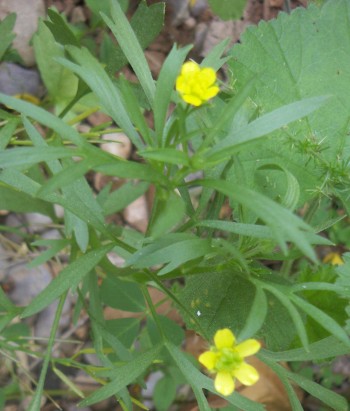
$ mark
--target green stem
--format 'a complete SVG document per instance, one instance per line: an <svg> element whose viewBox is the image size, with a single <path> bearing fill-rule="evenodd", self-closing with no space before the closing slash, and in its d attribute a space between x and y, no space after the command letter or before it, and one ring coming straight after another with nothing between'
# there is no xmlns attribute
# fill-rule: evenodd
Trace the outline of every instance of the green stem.
<svg viewBox="0 0 350 411"><path fill-rule="evenodd" d="M157 276L153 272L149 270L145 270L152 281L156 283L167 296L172 300L190 317L194 324L196 324L200 334L208 341L210 341L210 337L207 333L202 327L195 315L193 315L191 311L183 304L178 299L171 291L164 286Z"/></svg>
<svg viewBox="0 0 350 411"><path fill-rule="evenodd" d="M286 12L289 13L291 12L291 4L290 0L284 0L284 7Z"/></svg>
<svg viewBox="0 0 350 411"><path fill-rule="evenodd" d="M309 224L311 222L312 218L317 210L319 206L320 202L320 198L318 197L316 197L312 199L308 208L306 212L304 217L304 221Z"/></svg>
<svg viewBox="0 0 350 411"><path fill-rule="evenodd" d="M98 106L87 109L83 112L67 122L67 124L72 125L79 123L83 120L88 117L92 114L100 110L100 107Z"/></svg>
<svg viewBox="0 0 350 411"><path fill-rule="evenodd" d="M41 371L37 387L35 394L30 404L28 411L36 411L40 409L41 398L43 390L48 367L51 357L51 352L55 341L55 337L59 324L63 308L67 295L68 291L66 291L60 298L55 316L51 330L48 344L47 349Z"/></svg>
<svg viewBox="0 0 350 411"><path fill-rule="evenodd" d="M149 294L149 292L147 286L142 286L142 291L147 303L152 316L163 341L166 342L167 338L165 334L161 325L152 300Z"/></svg>

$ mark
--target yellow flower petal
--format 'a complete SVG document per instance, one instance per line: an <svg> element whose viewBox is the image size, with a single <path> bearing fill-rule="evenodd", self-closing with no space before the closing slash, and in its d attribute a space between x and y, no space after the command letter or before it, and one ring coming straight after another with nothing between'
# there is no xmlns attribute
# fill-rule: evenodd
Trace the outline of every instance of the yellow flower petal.
<svg viewBox="0 0 350 411"><path fill-rule="evenodd" d="M201 83L207 87L209 87L215 83L216 79L216 74L214 70L211 68L207 67L202 69L199 76Z"/></svg>
<svg viewBox="0 0 350 411"><path fill-rule="evenodd" d="M214 338L215 345L217 349L227 348L231 348L235 342L235 338L233 334L230 329L226 328L224 329L218 330L215 335Z"/></svg>
<svg viewBox="0 0 350 411"><path fill-rule="evenodd" d="M177 89L180 93L184 93L185 94L190 92L191 91L184 77L185 76L179 76L176 81L176 91Z"/></svg>
<svg viewBox="0 0 350 411"><path fill-rule="evenodd" d="M214 352L210 351L206 351L199 356L198 361L203 365L209 370L213 370L215 367L215 366L217 359L217 354Z"/></svg>
<svg viewBox="0 0 350 411"><path fill-rule="evenodd" d="M259 379L259 375L256 369L250 365L244 362L240 365L239 369L235 370L234 375L241 383L248 386L251 385L255 384L258 380Z"/></svg>
<svg viewBox="0 0 350 411"><path fill-rule="evenodd" d="M234 390L235 386L233 378L230 374L229 372L219 372L216 377L214 385L217 392L225 396L231 395Z"/></svg>
<svg viewBox="0 0 350 411"><path fill-rule="evenodd" d="M203 102L202 100L194 95L188 94L186 94L182 96L183 100L188 103L195 106L200 106Z"/></svg>
<svg viewBox="0 0 350 411"><path fill-rule="evenodd" d="M183 100L187 103L195 106L199 106L219 93L220 89L215 83L216 81L216 73L214 69L209 67L202 68L196 63L192 61L185 62L182 67L181 72L176 81L176 89L180 94Z"/></svg>
<svg viewBox="0 0 350 411"><path fill-rule="evenodd" d="M203 97L206 100L208 100L214 97L218 94L220 90L219 87L215 86L213 86L209 88L204 92Z"/></svg>
<svg viewBox="0 0 350 411"><path fill-rule="evenodd" d="M242 358L253 355L254 354L260 350L261 346L261 345L258 340L253 339L249 339L237 345L235 348L238 352Z"/></svg>
<svg viewBox="0 0 350 411"><path fill-rule="evenodd" d="M200 71L200 66L196 63L192 61L187 61L189 62L184 63L181 70L181 75L186 75L196 73Z"/></svg>
<svg viewBox="0 0 350 411"><path fill-rule="evenodd" d="M344 263L344 262L341 257L337 252L330 252L324 257L323 262L325 263L329 263L333 265L343 265Z"/></svg>

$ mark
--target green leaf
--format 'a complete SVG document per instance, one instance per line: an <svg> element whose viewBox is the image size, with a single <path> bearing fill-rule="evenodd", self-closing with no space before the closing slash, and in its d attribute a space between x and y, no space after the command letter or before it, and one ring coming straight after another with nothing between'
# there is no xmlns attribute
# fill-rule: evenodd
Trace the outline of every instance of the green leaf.
<svg viewBox="0 0 350 411"><path fill-rule="evenodd" d="M266 296L269 309L266 316L265 321L257 335L263 340L266 347L271 350L278 351L285 350L289 348L295 339L297 334L295 326L291 322L291 317L289 312L279 299L273 294L267 291ZM286 324L292 325L287 327Z"/></svg>
<svg viewBox="0 0 350 411"><path fill-rule="evenodd" d="M12 137L14 132L16 129L18 124L18 120L16 119L10 119L7 124L0 129L0 150L2 150L6 148Z"/></svg>
<svg viewBox="0 0 350 411"><path fill-rule="evenodd" d="M175 44L163 64L158 77L156 88L154 106L154 116L155 128L158 144L162 142L165 122L169 105L177 76L179 75L180 69L191 47L190 45L182 49L177 49Z"/></svg>
<svg viewBox="0 0 350 411"><path fill-rule="evenodd" d="M155 92L155 86L148 64L141 47L135 34L119 4L116 0L111 0L111 10L112 20L102 13L101 14L102 18L109 27L113 33L123 51L124 54L135 72L150 104L153 107Z"/></svg>
<svg viewBox="0 0 350 411"><path fill-rule="evenodd" d="M158 149L150 149L139 151L138 154L144 158L163 162L172 164L179 165L189 166L190 162L188 155L184 152L176 149L170 148L162 148Z"/></svg>
<svg viewBox="0 0 350 411"><path fill-rule="evenodd" d="M101 2L100 0L86 0L86 3L90 10L94 13L96 17L100 17L100 12L102 12L108 15L109 15L110 11L110 6L109 1L105 1ZM126 12L127 10L128 5L129 1L127 0L118 0L123 11Z"/></svg>
<svg viewBox="0 0 350 411"><path fill-rule="evenodd" d="M17 111L27 116L32 118L40 123L57 132L63 141L63 139L70 141L78 146L83 146L86 144L86 140L73 128L61 120L61 119L45 110L44 109L19 99L8 96L4 94L0 93L0 102L5 105L12 108Z"/></svg>
<svg viewBox="0 0 350 411"><path fill-rule="evenodd" d="M39 240L32 243L30 244L33 246L46 246L51 247L47 250L43 252L39 255L39 256L32 260L27 266L28 268L32 268L42 264L50 259L54 256L58 254L63 248L68 246L70 243L70 241L66 239L61 239L53 240L47 239L49 240Z"/></svg>
<svg viewBox="0 0 350 411"><path fill-rule="evenodd" d="M263 161L270 162L277 159L295 176L301 187L301 195L304 201L314 195L313 191L323 176L327 177L327 170L322 170L322 165L349 156L350 146L348 131L350 96L348 79L350 75L349 5L347 0L326 1L322 8L310 3L309 8L298 8L289 15L281 12L276 20L266 22L262 22L256 27L249 27L242 36L241 43L234 46L231 53L233 58L228 62L234 77L234 88L240 90L251 76L257 76L256 89L251 96L253 102L251 114L257 109L262 113L270 112L283 105L315 96L326 95L333 95L321 108L309 115L306 119L289 125L276 135L272 141L265 140L255 147L255 151L247 150L244 156L244 169L253 174L255 161ZM329 30L335 20L334 30Z"/></svg>
<svg viewBox="0 0 350 411"><path fill-rule="evenodd" d="M1 61L5 53L8 48L12 43L13 39L16 37L14 33L12 33L12 31L14 27L16 19L16 14L14 13L9 13L0 23L0 36L1 40L0 47L0 61Z"/></svg>
<svg viewBox="0 0 350 411"><path fill-rule="evenodd" d="M127 182L119 188L111 193L103 204L104 215L110 215L118 212L124 209L128 205L141 196L147 191L149 187L148 183L143 182L136 184L133 182Z"/></svg>
<svg viewBox="0 0 350 411"><path fill-rule="evenodd" d="M30 337L31 333L30 328L27 324L21 323L14 323L16 324L11 324L4 330L3 330L1 334L5 339L15 341L15 340L19 340L24 337Z"/></svg>
<svg viewBox="0 0 350 411"><path fill-rule="evenodd" d="M308 350L309 343L307 333L305 327L304 322L299 312L291 301L289 294L286 295L283 291L283 289L280 289L275 285L268 286L267 284L261 283L261 286L265 288L273 294L287 310L298 334L304 348Z"/></svg>
<svg viewBox="0 0 350 411"><path fill-rule="evenodd" d="M287 379L291 380L313 396L319 399L336 411L348 411L348 404L345 398L342 397L338 394L329 390L299 374L293 373L287 369L265 357L264 353L259 353L258 357L268 365L271 369L277 373L286 388L289 383ZM302 411L303 410L295 394L295 392L291 386L288 395L291 401L291 405L293 405L293 409Z"/></svg>
<svg viewBox="0 0 350 411"><path fill-rule="evenodd" d="M178 298L184 306L189 308L203 329L204 329L211 338L218 329L227 327L231 328L235 335L239 335L244 328L249 315L252 309L252 301L254 301L255 287L251 282L235 272L225 273L215 272L214 266L212 275L205 274L188 277L186 279L186 286L177 294ZM187 326L191 328L195 327L196 331L200 331L189 316L179 308L186 322Z"/></svg>
<svg viewBox="0 0 350 411"><path fill-rule="evenodd" d="M13 303L11 301L7 296L4 291L2 287L0 285L0 306L8 311L12 311L15 307Z"/></svg>
<svg viewBox="0 0 350 411"><path fill-rule="evenodd" d="M287 370L285 372L289 379L290 379L304 390L313 396L319 399L333 409L337 411L348 411L348 403L345 398L334 392L321 386L321 385L314 382L306 378L299 374L295 374Z"/></svg>
<svg viewBox="0 0 350 411"><path fill-rule="evenodd" d="M272 170L279 169L283 171L285 175L287 184L286 190L283 198L281 204L292 211L297 207L299 201L300 195L300 186L298 181L293 174L288 171L285 167L279 164L265 164L258 168L257 171L264 170ZM285 186L285 182L283 185Z"/></svg>
<svg viewBox="0 0 350 411"><path fill-rule="evenodd" d="M78 79L74 74L55 61L59 57L64 57L64 49L60 45L56 43L55 39L49 29L42 20L39 24L38 30L33 38L33 42L36 61L43 81L53 101L57 104L63 105L69 102L76 94L78 85Z"/></svg>
<svg viewBox="0 0 350 411"><path fill-rule="evenodd" d="M16 309L16 308L14 305L11 310L6 314L1 313L0 320L0 332L2 332L8 324L10 324L13 319L19 315L21 311Z"/></svg>
<svg viewBox="0 0 350 411"><path fill-rule="evenodd" d="M91 271L100 261L106 254L109 251L113 248L113 245L107 245L95 250L91 251L73 262L61 271L59 275L53 279L51 283L40 293L32 300L30 304L26 307L21 316L23 318L33 315L49 305L66 291L72 287L76 287L85 275Z"/></svg>
<svg viewBox="0 0 350 411"><path fill-rule="evenodd" d="M161 346L157 345L149 350L137 356L125 365L119 367L114 370L116 375L108 384L97 390L83 401L79 403L79 407L85 407L102 401L119 392L123 388L134 381L138 377L150 366L153 361L157 359Z"/></svg>
<svg viewBox="0 0 350 411"><path fill-rule="evenodd" d="M79 42L76 37L64 18L58 13L53 9L48 9L47 14L50 19L43 22L48 27L55 39L58 44L65 45L71 44L69 45L79 46Z"/></svg>
<svg viewBox="0 0 350 411"><path fill-rule="evenodd" d="M230 39L225 39L212 48L206 56L202 61L201 63L201 67L211 67L216 71L218 71L231 57L229 56L221 57L224 53L230 41Z"/></svg>
<svg viewBox="0 0 350 411"><path fill-rule="evenodd" d="M331 358L348 354L349 350L348 345L341 342L338 338L332 336L323 339L317 342L310 344L307 351L303 348L299 348L286 351L278 352L273 352L265 350L262 350L265 356L274 361L315 361L331 359Z"/></svg>
<svg viewBox="0 0 350 411"><path fill-rule="evenodd" d="M169 185L169 181L162 174L158 172L149 165L130 161L120 161L116 160L112 163L96 166L94 168L95 171L101 172L107 175L125 178L136 179Z"/></svg>
<svg viewBox="0 0 350 411"><path fill-rule="evenodd" d="M339 293L342 294L344 297L349 298L350 296L350 253L348 252L342 255L343 261L344 259L344 264L339 266L336 268L336 272L338 277L336 280L335 285L341 288L343 290Z"/></svg>
<svg viewBox="0 0 350 411"><path fill-rule="evenodd" d="M59 164L59 168L55 167L54 176L49 179L42 187L38 192L37 195L41 197L45 197L53 192L58 189L67 189L70 185L74 183L82 177L91 169L97 165L99 165L104 162L97 156L93 156L91 152L89 156L89 153L86 158L78 162L74 162L70 165L66 165L63 169Z"/></svg>
<svg viewBox="0 0 350 411"><path fill-rule="evenodd" d="M87 223L93 221L105 232L102 211L94 197L86 180L77 176L73 184L62 189L65 206L65 224L66 232L69 237L74 230L74 232L77 242L82 252L85 252L89 241L89 236ZM36 147L47 148L47 143L29 121L23 116L23 123L30 138ZM56 179L60 179L64 173L63 167L57 159L50 161L46 161L50 171L54 174L53 183L48 183L49 187L55 183ZM50 193L44 195L39 193L44 190L42 186L36 193L36 195L46 199L50 198ZM65 170L74 164L73 160L66 160L64 164ZM84 213L84 209L86 213L86 218L80 219L76 212ZM87 147L86 154L88 158L92 157L90 146Z"/></svg>
<svg viewBox="0 0 350 411"><path fill-rule="evenodd" d="M172 191L167 193L167 196L164 198L159 198L157 202L154 206L152 218L149 224L149 235L155 238L160 236L164 234L171 229L183 219L185 215L185 206L184 202L179 195Z"/></svg>
<svg viewBox="0 0 350 411"><path fill-rule="evenodd" d="M308 240L305 235L305 231L312 231L310 227L300 219L289 211L261 194L238 184L234 184L234 191L233 184L227 181L201 180L201 185L213 188L226 195L233 200L240 203L255 214L270 227L274 234L283 251L286 252L285 241L291 241L307 256L313 261L317 261L315 253Z"/></svg>
<svg viewBox="0 0 350 411"><path fill-rule="evenodd" d="M185 333L182 327L169 318L165 316L161 315L157 315L157 324L156 324L153 318L149 317L147 323L147 329L149 333L152 344L156 345L158 341L162 340L163 336L160 333L157 325L158 323L161 328L163 333L169 342L170 341L177 346L181 346L185 338Z"/></svg>
<svg viewBox="0 0 350 411"><path fill-rule="evenodd" d="M140 320L136 318L120 318L118 319L112 319L106 321L106 328L108 332L112 335L117 337L121 342L124 346L129 347L131 346L137 337L140 330Z"/></svg>
<svg viewBox="0 0 350 411"><path fill-rule="evenodd" d="M282 127L288 124L304 117L321 107L330 96L322 96L302 100L283 106L271 112L260 117L241 129L237 130L230 134L213 147L206 155L208 162L220 162L228 158L235 153L241 150L244 146L248 145Z"/></svg>
<svg viewBox="0 0 350 411"><path fill-rule="evenodd" d="M248 316L247 317L246 322L243 328L240 332L237 338L238 341L242 341L255 335L263 325L268 309L267 299L264 291L260 288L256 287L254 299Z"/></svg>
<svg viewBox="0 0 350 411"><path fill-rule="evenodd" d="M105 110L124 131L135 145L139 148L143 146L140 137L134 128L127 112L123 104L119 91L99 62L91 54L87 49L81 49L71 46L66 46L67 51L69 52L71 56L78 64L75 64L66 59L61 58L57 60L64 66L68 68L78 75L91 89L99 99L102 106Z"/></svg>
<svg viewBox="0 0 350 411"><path fill-rule="evenodd" d="M5 210L22 213L36 212L53 217L54 214L52 206L48 203L39 199L34 198L23 192L18 191L13 188L0 185L0 209Z"/></svg>
<svg viewBox="0 0 350 411"><path fill-rule="evenodd" d="M211 243L208 239L192 238L176 242L175 242L167 246L163 238L143 248L134 254L126 261L126 265L138 268L146 268L161 264L167 264L158 273L159 276L167 273L178 267L186 262L205 255L212 251Z"/></svg>
<svg viewBox="0 0 350 411"><path fill-rule="evenodd" d="M213 140L220 134L221 130L225 128L228 122L233 119L236 114L250 94L255 84L255 78L249 80L243 88L231 98L221 111L213 126L210 130L206 137L203 141L201 148L208 147Z"/></svg>
<svg viewBox="0 0 350 411"><path fill-rule="evenodd" d="M76 394L81 398L84 398L84 394L83 393L72 381L69 377L57 368L56 367L52 367L53 372L57 375L57 376L70 390Z"/></svg>
<svg viewBox="0 0 350 411"><path fill-rule="evenodd" d="M0 168L7 168L21 166L25 165L26 166L37 163L45 161L50 161L55 159L67 157L71 157L76 155L81 157L82 153L80 151L71 148L69 149L57 147L44 147L40 148L30 147L20 147L18 148L14 148L10 150L2 151L0 153Z"/></svg>
<svg viewBox="0 0 350 411"><path fill-rule="evenodd" d="M273 231L268 227L262 225L252 224L246 224L220 220L204 220L197 223L196 226L205 227L211 228L232 233L239 235L244 236L259 238L271 239L275 238ZM305 232L305 236L311 244L334 245L331 241L326 238L317 235L312 233Z"/></svg>
<svg viewBox="0 0 350 411"><path fill-rule="evenodd" d="M119 78L119 83L120 90L123 100L125 107L132 121L139 132L143 138L147 146L153 146L154 144L150 129L143 114L142 109L142 102L140 105L140 101L129 81L127 80L121 75Z"/></svg>
<svg viewBox="0 0 350 411"><path fill-rule="evenodd" d="M108 321L102 324L92 318L91 318L93 325L94 329L94 333L101 337L114 351L114 354L117 355L120 360L125 362L130 361L133 357L130 352L123 344L115 334L109 332L108 325ZM94 312L94 317L96 314Z"/></svg>
<svg viewBox="0 0 350 411"><path fill-rule="evenodd" d="M176 397L176 392L177 388L174 380L171 375L166 375L157 382L154 388L153 396L153 400L157 410L162 411L167 411Z"/></svg>
<svg viewBox="0 0 350 411"><path fill-rule="evenodd" d="M145 1L141 1L136 11L133 15L130 22L132 28L142 49L147 48L160 32L163 26L164 16L164 3L156 3L148 6ZM107 71L113 75L129 62L128 61L120 47L115 45L111 41L111 48L105 58L107 65ZM110 17L110 7L108 7L108 11L103 13ZM99 0L96 1L100 4Z"/></svg>
<svg viewBox="0 0 350 411"><path fill-rule="evenodd" d="M348 336L342 327L335 321L321 310L309 303L303 299L295 295L291 295L290 298L296 305L317 322L324 328L336 337L350 348L350 341Z"/></svg>
<svg viewBox="0 0 350 411"><path fill-rule="evenodd" d="M80 194L80 190L85 191L84 187L79 184L73 186L75 194L72 198L66 198L53 194L46 196L43 200L60 205L73 214L89 224L102 233L108 238L113 238L113 236L107 228L104 222L100 212L94 201L93 197L86 198L87 193ZM22 191L28 195L34 197L41 186L36 182L27 176L14 169L8 169L0 172L0 180L18 190Z"/></svg>
<svg viewBox="0 0 350 411"><path fill-rule="evenodd" d="M244 9L246 5L247 0L234 0L234 2L231 0L208 0L210 6L213 12L219 16L222 20L240 19L242 17Z"/></svg>
<svg viewBox="0 0 350 411"><path fill-rule="evenodd" d="M109 276L104 279L102 284L100 288L100 293L102 302L113 308L134 312L143 312L146 308L145 303L142 292L139 285L136 283L124 280L119 279L113 276Z"/></svg>

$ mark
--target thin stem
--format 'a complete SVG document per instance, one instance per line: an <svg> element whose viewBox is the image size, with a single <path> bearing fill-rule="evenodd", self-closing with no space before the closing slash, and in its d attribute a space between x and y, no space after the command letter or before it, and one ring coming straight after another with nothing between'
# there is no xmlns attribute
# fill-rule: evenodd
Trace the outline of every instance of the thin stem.
<svg viewBox="0 0 350 411"><path fill-rule="evenodd" d="M152 316L154 320L158 330L161 336L163 341L167 341L167 338L165 334L161 325L152 300L149 294L149 292L146 286L142 286L142 291L144 296L146 300Z"/></svg>
<svg viewBox="0 0 350 411"><path fill-rule="evenodd" d="M291 11L291 4L290 0L284 0L284 8L287 13L290 13Z"/></svg>
<svg viewBox="0 0 350 411"><path fill-rule="evenodd" d="M152 281L154 281L168 297L172 300L180 307L181 307L184 312L190 317L193 322L197 327L201 335L208 341L210 340L210 336L207 333L202 327L201 325L191 311L183 304L179 300L168 288L164 286L157 276L153 272L149 270L145 270Z"/></svg>
<svg viewBox="0 0 350 411"><path fill-rule="evenodd" d="M36 391L34 396L29 407L29 411L36 411L40 403L41 396L43 389L49 363L51 358L51 354L53 346L54 346L56 333L58 329L59 323L68 291L66 291L60 298L55 316L51 330L48 344L47 349L42 367Z"/></svg>
<svg viewBox="0 0 350 411"><path fill-rule="evenodd" d="M100 110L100 108L101 107L98 106L88 109L67 122L67 124L72 125L79 123L86 118L92 114Z"/></svg>

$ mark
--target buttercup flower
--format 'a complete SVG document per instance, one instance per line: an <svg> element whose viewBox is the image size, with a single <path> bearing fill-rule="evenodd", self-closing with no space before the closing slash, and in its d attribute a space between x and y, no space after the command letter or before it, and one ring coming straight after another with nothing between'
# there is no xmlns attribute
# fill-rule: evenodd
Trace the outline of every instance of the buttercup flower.
<svg viewBox="0 0 350 411"><path fill-rule="evenodd" d="M226 328L217 331L214 337L215 346L210 347L210 350L205 352L199 356L199 362L207 368L211 373L217 373L214 384L217 391L224 396L228 396L234 391L236 377L243 385L252 385L256 383L259 378L259 374L255 368L245 362L244 358L255 354L261 347L260 343L254 339L249 339L239 344L236 344L235 337L231 330Z"/></svg>
<svg viewBox="0 0 350 411"><path fill-rule="evenodd" d="M213 68L205 67L207 68L202 68L196 63L192 61L189 61L183 64L180 75L177 77L176 84L176 89L180 94L184 101L194 106L199 106L210 99L217 95L219 88L216 84L216 74Z"/></svg>
<svg viewBox="0 0 350 411"><path fill-rule="evenodd" d="M339 254L340 253L335 252L330 252L324 257L323 262L325 263L329 263L333 265L342 265L345 263Z"/></svg>

